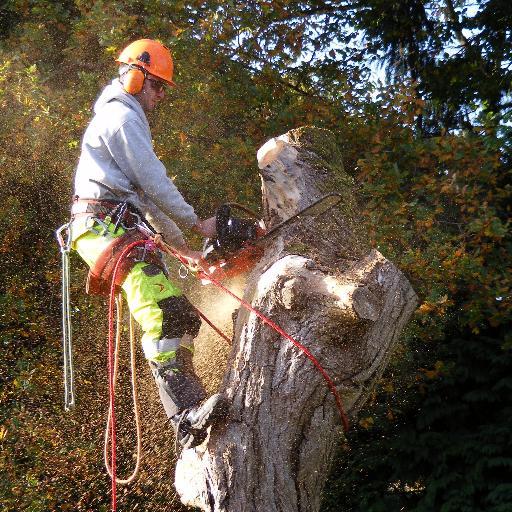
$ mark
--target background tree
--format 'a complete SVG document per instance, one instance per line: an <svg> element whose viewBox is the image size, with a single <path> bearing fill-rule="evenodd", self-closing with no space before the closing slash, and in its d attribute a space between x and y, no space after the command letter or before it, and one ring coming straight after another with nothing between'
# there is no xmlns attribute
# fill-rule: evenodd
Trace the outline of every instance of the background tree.
<svg viewBox="0 0 512 512"><path fill-rule="evenodd" d="M209 1L174 2L9 0L0 10L0 89L1 127L0 223L2 262L0 273L1 357L0 458L2 504L8 510L100 510L108 505L108 483L102 470L101 449L105 395L98 369L104 366L102 304L82 295L83 266L75 265L74 317L82 398L96 411L85 430L81 419L63 415L60 404L59 260L52 231L67 219L73 170L78 157L80 138L91 115L91 105L102 87L117 72L112 60L127 41L141 36L158 37L173 49L179 87L170 94L170 103L152 117L157 152L188 199L199 205L201 215L212 213L221 201L231 198L257 207L260 201L254 151L270 137L308 123L330 128L342 151L344 168L358 183L373 246L404 270L422 300L414 319L365 415L333 469L331 493L326 499L364 510L380 510L379 495L385 496L389 507L427 507L431 495L439 509L463 494L465 508L502 511L512 502L504 475L509 467L508 445L493 442L510 432L506 401L500 393L507 387L510 309L510 64L510 10L506 1L484 0L473 6L468 2L422 2L260 1L237 3ZM172 479L152 466L121 504L151 508L163 503L179 508L168 482ZM460 429L472 417L475 434L467 450L433 419L437 416L459 418ZM498 488L464 487L457 474L475 469L471 452L481 454L479 467L502 467L504 471L470 473ZM370 56L390 69L388 87L377 91L368 80ZM147 449L168 453L165 432L150 424ZM491 413L473 398L502 397ZM395 457L390 445L414 450ZM375 459L387 469L376 479ZM437 475L426 460L440 461ZM474 385L477 392L466 400L467 387ZM463 401L468 414L457 414ZM485 376L476 371L486 364Z"/></svg>

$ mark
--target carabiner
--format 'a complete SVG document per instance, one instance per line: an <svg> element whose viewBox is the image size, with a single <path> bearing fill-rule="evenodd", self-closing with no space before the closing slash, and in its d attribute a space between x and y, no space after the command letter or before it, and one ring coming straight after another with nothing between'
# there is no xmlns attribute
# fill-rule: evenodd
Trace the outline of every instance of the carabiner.
<svg viewBox="0 0 512 512"><path fill-rule="evenodd" d="M62 226L56 230L55 234L60 247L62 258L62 322L63 344L64 376L64 407L67 412L75 406L74 381L73 359L72 348L72 331L70 301L70 252L72 236L71 235L71 224L69 223Z"/></svg>
<svg viewBox="0 0 512 512"><path fill-rule="evenodd" d="M61 251L63 253L69 253L71 246L71 223L66 223L60 227L55 231L55 235ZM64 232L66 232L66 238L64 238Z"/></svg>
<svg viewBox="0 0 512 512"><path fill-rule="evenodd" d="M106 236L109 231L110 217L105 217L105 221L100 219L96 217L87 217L85 227L90 231L97 235L102 236ZM96 228L94 224L98 224L101 228ZM104 222L108 219L108 223Z"/></svg>
<svg viewBox="0 0 512 512"><path fill-rule="evenodd" d="M182 263L179 268L178 270L178 274L180 278L184 279L188 277L189 273L189 268L187 267Z"/></svg>

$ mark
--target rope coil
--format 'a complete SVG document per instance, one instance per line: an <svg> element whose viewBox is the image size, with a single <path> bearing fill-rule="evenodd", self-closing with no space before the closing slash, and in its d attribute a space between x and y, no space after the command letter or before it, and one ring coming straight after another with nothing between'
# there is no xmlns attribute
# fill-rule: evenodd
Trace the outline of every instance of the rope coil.
<svg viewBox="0 0 512 512"><path fill-rule="evenodd" d="M134 481L138 474L140 466L142 445L141 438L141 430L139 410L138 397L136 386L136 361L135 338L135 328L133 316L130 314L129 326L130 348L131 382L134 414L136 427L137 446L136 449L136 460L135 467L131 475L125 479L120 479L116 477L117 484L124 485L130 484ZM121 327L123 306L121 293L116 296L116 329L114 353L114 374L113 378L114 382L114 391L117 383L119 360L119 352L121 337ZM109 406L104 445L104 461L107 472L110 478L113 478L113 473L108 458L108 449L111 426L112 410Z"/></svg>
<svg viewBox="0 0 512 512"><path fill-rule="evenodd" d="M148 240L138 240L126 246L123 250L114 268L110 290L108 324L108 371L109 393L109 419L110 428L107 428L107 432L110 432L110 447L111 445L110 469L109 474L111 478L111 508L112 512L116 512L117 508L117 485L118 481L117 476L116 453L116 427L115 404L115 352L114 347L115 343L114 328L114 308L116 300L116 278L123 260L134 247L146 244Z"/></svg>

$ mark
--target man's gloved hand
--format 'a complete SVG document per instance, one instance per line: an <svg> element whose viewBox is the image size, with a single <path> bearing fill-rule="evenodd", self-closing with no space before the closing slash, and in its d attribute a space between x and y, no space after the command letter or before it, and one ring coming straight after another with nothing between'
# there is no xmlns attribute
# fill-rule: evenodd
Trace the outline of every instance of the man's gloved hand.
<svg viewBox="0 0 512 512"><path fill-rule="evenodd" d="M192 229L202 235L209 238L215 236L216 232L216 216L203 220L199 220Z"/></svg>
<svg viewBox="0 0 512 512"><path fill-rule="evenodd" d="M200 251L196 251L189 248L188 246L184 245L176 248L180 255L181 256L188 260L190 266L204 271L208 271L208 266L207 262L203 258L203 253Z"/></svg>

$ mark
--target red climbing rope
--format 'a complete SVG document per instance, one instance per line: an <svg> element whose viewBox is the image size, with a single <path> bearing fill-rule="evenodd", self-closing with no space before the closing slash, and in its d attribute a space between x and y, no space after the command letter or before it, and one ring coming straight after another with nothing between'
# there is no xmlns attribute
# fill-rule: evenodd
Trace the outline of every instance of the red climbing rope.
<svg viewBox="0 0 512 512"><path fill-rule="evenodd" d="M116 512L117 508L116 475L116 429L115 406L114 350L114 310L116 291L117 286L116 281L118 271L122 262L126 256L135 246L147 244L148 240L138 240L126 246L123 250L115 266L112 277L109 300L108 333L108 372L109 394L109 401L111 413L110 433L111 457L111 508L112 512Z"/></svg>
<svg viewBox="0 0 512 512"><path fill-rule="evenodd" d="M220 336L230 345L231 345L231 341L228 336L224 333L209 320L198 308L194 306L194 308L198 314L215 332Z"/></svg>
<svg viewBox="0 0 512 512"><path fill-rule="evenodd" d="M309 349L291 336L275 323L258 310L226 288L218 281L203 271L199 271L196 275L197 278L209 281L239 302L242 306L259 317L262 321L291 342L300 350L304 353L307 358L311 361L321 374L334 397L341 419L344 431L347 432L349 428L349 422L343 407L340 396L336 388L334 383L325 370ZM188 266L188 262L178 253L160 239L154 242L168 253L174 256L185 265ZM220 331L212 325L210 321L206 322L213 327L218 332ZM205 318L203 314L201 318ZM222 336L226 339L226 335Z"/></svg>

